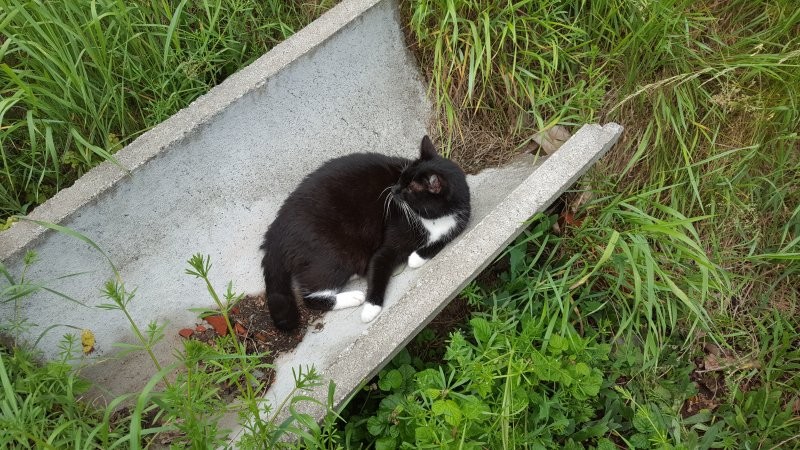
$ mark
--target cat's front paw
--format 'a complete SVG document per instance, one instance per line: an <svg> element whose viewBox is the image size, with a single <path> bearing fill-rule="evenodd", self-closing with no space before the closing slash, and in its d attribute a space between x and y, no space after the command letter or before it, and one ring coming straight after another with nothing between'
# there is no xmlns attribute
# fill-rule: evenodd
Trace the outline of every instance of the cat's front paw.
<svg viewBox="0 0 800 450"><path fill-rule="evenodd" d="M425 264L428 260L421 257L416 253L418 252L413 252L409 255L408 260L408 266L413 269L419 268L420 267Z"/></svg>
<svg viewBox="0 0 800 450"><path fill-rule="evenodd" d="M372 303L366 302L362 310L361 317L362 322L366 323L370 322L376 318L382 310L381 306Z"/></svg>

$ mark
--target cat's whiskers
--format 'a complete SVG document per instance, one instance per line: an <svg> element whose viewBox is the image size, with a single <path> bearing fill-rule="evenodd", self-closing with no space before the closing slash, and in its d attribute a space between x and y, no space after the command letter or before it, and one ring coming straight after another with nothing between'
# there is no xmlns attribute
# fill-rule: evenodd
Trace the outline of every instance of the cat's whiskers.
<svg viewBox="0 0 800 450"><path fill-rule="evenodd" d="M394 194L390 193L386 196L384 204L384 218L388 218L390 214L391 206L391 204L394 199Z"/></svg>
<svg viewBox="0 0 800 450"><path fill-rule="evenodd" d="M411 224L411 223L409 219L407 208L408 210L408 205L400 198L393 195L391 195L391 198L394 203L401 209L401 211L405 217L409 224Z"/></svg>
<svg viewBox="0 0 800 450"><path fill-rule="evenodd" d="M408 224L415 227L419 227L421 225L416 214L406 202L402 202L403 210L405 214Z"/></svg>
<svg viewBox="0 0 800 450"><path fill-rule="evenodd" d="M393 198L393 195L390 191L386 196L384 200L384 218L388 218L390 211L390 205ZM391 184L390 186L386 187L379 195L379 199L381 196L392 188Z"/></svg>
<svg viewBox="0 0 800 450"><path fill-rule="evenodd" d="M390 185L385 188L385 189L380 192L379 197L379 198L387 191L391 189L394 186ZM391 196L391 193L390 194Z"/></svg>

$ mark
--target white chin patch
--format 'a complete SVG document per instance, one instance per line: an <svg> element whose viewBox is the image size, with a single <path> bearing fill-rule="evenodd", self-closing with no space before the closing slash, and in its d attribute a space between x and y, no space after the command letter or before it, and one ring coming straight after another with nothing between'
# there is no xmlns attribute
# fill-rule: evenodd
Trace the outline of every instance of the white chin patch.
<svg viewBox="0 0 800 450"><path fill-rule="evenodd" d="M420 267L425 264L428 260L421 257L415 252L413 252L409 255L408 260L408 266L413 269L419 268Z"/></svg>
<svg viewBox="0 0 800 450"><path fill-rule="evenodd" d="M367 323L372 321L378 316L382 309L382 307L371 303L366 303L362 309L361 318L362 322Z"/></svg>
<svg viewBox="0 0 800 450"><path fill-rule="evenodd" d="M365 296L364 292L360 291L349 291L345 292L342 292L335 295L336 302L333 308L335 310L355 307L363 304L365 300Z"/></svg>

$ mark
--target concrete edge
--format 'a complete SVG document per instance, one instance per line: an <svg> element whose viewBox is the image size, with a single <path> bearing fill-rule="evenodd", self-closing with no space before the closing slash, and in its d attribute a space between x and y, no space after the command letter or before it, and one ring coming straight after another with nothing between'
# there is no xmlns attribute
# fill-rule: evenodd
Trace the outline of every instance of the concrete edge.
<svg viewBox="0 0 800 450"><path fill-rule="evenodd" d="M181 140L204 125L230 105L254 90L262 87L276 73L322 44L344 27L384 0L343 0L314 21L271 49L252 63L234 74L167 119L141 135L114 155L122 168L109 161L104 162L87 172L71 186L60 191L26 216L31 219L56 223L62 223L79 209L115 187L117 183L169 148L173 144ZM0 262L16 256L32 243L43 237L49 230L32 222L18 221L7 230L0 233Z"/></svg>
<svg viewBox="0 0 800 450"><path fill-rule="evenodd" d="M585 125L555 153L551 155L492 211L461 238L443 250L420 277L414 286L392 307L379 316L374 324L336 359L323 373L324 383L307 394L323 403L319 404L308 402L296 406L297 411L309 414L320 421L328 411L324 408L328 392L328 380L336 380L333 408L338 410L357 390L366 381L373 377L469 283L501 253L522 231L531 217L542 211L565 191L617 142L624 128L616 123L609 123L604 126L593 124ZM447 267L449 280L458 280L457 284L442 282L441 267ZM359 372L355 367L372 367L368 372ZM279 421L289 415L283 410L279 415ZM408 318L422 316L422 321ZM588 149L586 142L594 143Z"/></svg>

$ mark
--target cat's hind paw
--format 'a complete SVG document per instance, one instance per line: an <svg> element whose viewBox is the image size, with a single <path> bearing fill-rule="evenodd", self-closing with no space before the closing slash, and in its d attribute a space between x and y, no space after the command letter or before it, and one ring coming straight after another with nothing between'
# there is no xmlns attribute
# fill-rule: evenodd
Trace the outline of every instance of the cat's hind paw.
<svg viewBox="0 0 800 450"><path fill-rule="evenodd" d="M376 318L382 310L381 306L371 303L367 302L364 306L362 310L361 317L362 322L366 323L370 322Z"/></svg>
<svg viewBox="0 0 800 450"><path fill-rule="evenodd" d="M364 292L355 290L353 291L342 292L335 295L336 302L333 308L335 310L355 307L363 304L365 300L365 296Z"/></svg>
<svg viewBox="0 0 800 450"><path fill-rule="evenodd" d="M425 264L428 260L419 256L416 252L412 252L408 258L408 266L413 269L418 268Z"/></svg>

